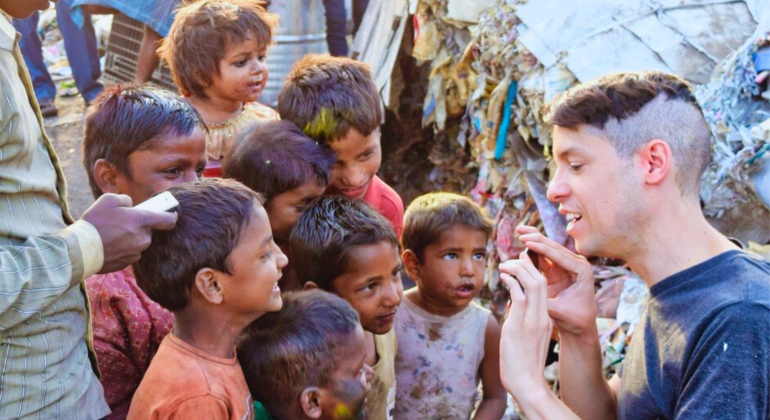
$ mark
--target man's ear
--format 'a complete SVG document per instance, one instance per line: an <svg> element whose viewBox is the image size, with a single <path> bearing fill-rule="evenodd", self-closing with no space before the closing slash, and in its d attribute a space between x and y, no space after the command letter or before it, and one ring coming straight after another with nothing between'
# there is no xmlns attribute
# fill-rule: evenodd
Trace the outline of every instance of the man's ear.
<svg viewBox="0 0 770 420"><path fill-rule="evenodd" d="M668 143L660 139L651 139L635 153L641 163L643 171L642 175L645 185L660 185L667 179L671 172L673 164L673 156L672 151Z"/></svg>
<svg viewBox="0 0 770 420"><path fill-rule="evenodd" d="M119 193L117 183L118 170L104 159L98 159L92 168L94 180L98 188L104 193Z"/></svg>
<svg viewBox="0 0 770 420"><path fill-rule="evenodd" d="M320 289L316 283L312 281L307 281L303 287L304 290L313 290Z"/></svg>
<svg viewBox="0 0 770 420"><path fill-rule="evenodd" d="M308 387L303 390L300 395L300 404L305 415L306 416L312 419L319 419L323 415L321 402L323 397L321 391L315 387Z"/></svg>
<svg viewBox="0 0 770 420"><path fill-rule="evenodd" d="M222 288L220 282L219 276L224 274L210 268L201 268L196 274L194 286L200 295L207 301L213 304L221 304L223 300Z"/></svg>
<svg viewBox="0 0 770 420"><path fill-rule="evenodd" d="M420 263L418 258L412 250L408 249L403 252L402 256L402 260L405 268L410 278L415 279L419 279Z"/></svg>

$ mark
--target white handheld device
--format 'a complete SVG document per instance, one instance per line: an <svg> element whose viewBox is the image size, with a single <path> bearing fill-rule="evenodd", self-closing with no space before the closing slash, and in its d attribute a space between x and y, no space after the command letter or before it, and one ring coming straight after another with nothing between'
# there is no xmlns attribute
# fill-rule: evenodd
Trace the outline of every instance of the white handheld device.
<svg viewBox="0 0 770 420"><path fill-rule="evenodd" d="M170 192L166 191L151 198L133 207L136 209L154 211L159 212L173 212L179 208L179 203Z"/></svg>

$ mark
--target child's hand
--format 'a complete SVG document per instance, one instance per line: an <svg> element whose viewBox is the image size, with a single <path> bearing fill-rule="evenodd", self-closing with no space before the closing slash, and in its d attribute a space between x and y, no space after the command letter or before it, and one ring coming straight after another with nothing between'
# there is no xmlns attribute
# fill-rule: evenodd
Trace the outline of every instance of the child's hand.
<svg viewBox="0 0 770 420"><path fill-rule="evenodd" d="M519 226L516 230L520 235L519 240L523 242L526 247L539 254L540 260L539 268L547 280L548 288L548 311L560 333L576 335L595 334L596 311L593 271L591 264L582 256L576 254L542 235L537 229L527 226ZM528 259L527 255L521 258Z"/></svg>
<svg viewBox="0 0 770 420"><path fill-rule="evenodd" d="M546 280L526 256L519 260L510 260L500 265L500 278L507 285L511 299L508 314L501 331L500 357L501 380L506 389L519 401L537 399L542 391L548 392L548 386L543 375L552 326L547 307L548 301Z"/></svg>

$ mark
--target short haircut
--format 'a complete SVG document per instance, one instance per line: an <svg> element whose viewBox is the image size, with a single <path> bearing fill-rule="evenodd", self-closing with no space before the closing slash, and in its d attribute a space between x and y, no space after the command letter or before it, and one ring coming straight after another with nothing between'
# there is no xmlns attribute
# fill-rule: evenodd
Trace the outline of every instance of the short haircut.
<svg viewBox="0 0 770 420"><path fill-rule="evenodd" d="M204 89L212 84L214 74L220 74L219 64L230 46L253 39L257 40L260 45L268 46L272 43L273 32L277 22L277 16L264 10L264 2L256 0L203 0L184 5L178 9L168 35L163 39L158 51L159 56L168 64L175 82L184 95L193 95L205 98Z"/></svg>
<svg viewBox="0 0 770 420"><path fill-rule="evenodd" d="M700 178L710 159L710 131L690 85L682 78L660 71L615 73L578 85L555 97L544 109L544 119L547 123L574 130L582 125L587 125L595 134L608 140L622 159L630 159L637 150L649 141L656 138L666 141L671 148L675 164L675 179L683 195L697 195Z"/></svg>
<svg viewBox="0 0 770 420"><path fill-rule="evenodd" d="M222 169L223 177L236 179L255 191L262 193L269 200L273 197L301 186L311 180L325 187L329 182L331 168L336 158L334 153L328 148L319 145L304 134L300 128L288 121L269 121L257 125L253 130L237 141L225 157Z"/></svg>
<svg viewBox="0 0 770 420"><path fill-rule="evenodd" d="M295 123L309 136L320 143L326 145L344 137L352 127L367 137L376 130L382 122L382 112L378 90L372 79L370 70L367 64L348 58L325 55L306 55L295 64L286 79L278 97L278 110L282 119Z"/></svg>
<svg viewBox="0 0 770 420"><path fill-rule="evenodd" d="M171 231L157 230L153 232L150 246L143 252L139 261L133 265L137 284L151 299L170 311L182 310L188 304L197 272L205 267L231 274L230 255L239 242L243 231L253 219L255 206L261 206L264 201L262 196L236 181L210 178L176 186L168 189L179 202L177 223Z"/></svg>
<svg viewBox="0 0 770 420"><path fill-rule="evenodd" d="M145 150L153 147L154 141L167 136L190 136L196 127L208 135L208 129L202 118L192 105L175 93L149 86L133 85L116 85L106 87L95 100L88 110L84 123L83 162L92 192L96 199L103 194L94 180L94 167L97 160L104 159L130 179L131 174L128 162L129 155L138 150Z"/></svg>
<svg viewBox="0 0 770 420"><path fill-rule="evenodd" d="M329 388L339 362L338 358L342 348L351 343L351 337L360 323L356 312L349 303L333 294L318 290L283 293L283 305L280 311L266 314L254 321L242 332L237 341L237 355L252 397L263 404L269 413L280 418L288 418L290 408L299 402L299 396L304 389L310 386Z"/></svg>
<svg viewBox="0 0 770 420"><path fill-rule="evenodd" d="M291 232L289 242L296 274L302 284L312 281L322 290L333 291L333 281L349 270L351 250L358 246L374 245L384 241L398 248L398 241L392 225L375 210L363 201L331 196L321 198L305 210Z"/></svg>
<svg viewBox="0 0 770 420"><path fill-rule="evenodd" d="M411 250L417 257L422 262L424 248L438 240L443 233L457 226L462 226L482 232L489 238L492 231L492 223L486 216L483 209L467 197L452 193L444 192L437 192L423 195L415 199L408 207L405 212L401 243L404 250Z"/></svg>

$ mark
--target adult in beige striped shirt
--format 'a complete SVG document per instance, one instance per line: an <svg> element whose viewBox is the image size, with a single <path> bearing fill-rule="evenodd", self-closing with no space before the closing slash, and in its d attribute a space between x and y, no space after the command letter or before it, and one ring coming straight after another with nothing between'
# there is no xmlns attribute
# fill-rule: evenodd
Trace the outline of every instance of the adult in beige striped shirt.
<svg viewBox="0 0 770 420"><path fill-rule="evenodd" d="M76 223L69 214L66 202L66 186L58 159L45 132L30 78L18 48L19 35L15 32L7 16L0 14L0 419L98 419L110 414L98 378L98 369L92 348L89 311L83 280L94 273L116 271L137 260L142 250L149 246L151 229L172 229L177 215L131 209L131 200L126 196L108 195L101 197ZM0 0L0 11L15 18L26 18L34 11L48 9L49 0Z"/></svg>

